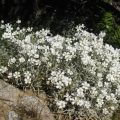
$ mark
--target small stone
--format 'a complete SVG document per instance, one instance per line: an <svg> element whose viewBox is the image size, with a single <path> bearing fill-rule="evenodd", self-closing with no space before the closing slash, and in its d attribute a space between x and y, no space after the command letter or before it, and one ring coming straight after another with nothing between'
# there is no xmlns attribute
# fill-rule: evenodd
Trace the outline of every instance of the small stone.
<svg viewBox="0 0 120 120"><path fill-rule="evenodd" d="M19 118L18 114L13 111L9 111L11 112L8 112L8 120L19 120Z"/></svg>

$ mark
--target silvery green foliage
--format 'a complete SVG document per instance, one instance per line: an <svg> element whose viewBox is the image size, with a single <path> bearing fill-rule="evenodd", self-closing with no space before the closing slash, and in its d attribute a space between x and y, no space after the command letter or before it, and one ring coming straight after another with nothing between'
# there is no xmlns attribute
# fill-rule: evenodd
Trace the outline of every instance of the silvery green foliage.
<svg viewBox="0 0 120 120"><path fill-rule="evenodd" d="M23 85L32 85L36 81L41 78L41 84L44 80L43 78L47 79L46 81L46 85L52 88L52 92L55 98L55 102L59 109L72 110L74 111L85 108L86 109L91 109L95 110L98 114L103 115L112 115L113 111L118 107L120 95L120 59L119 57L120 53L120 49L115 49L110 45L103 43L103 39L106 34L102 32L97 36L84 30L84 25L80 25L76 27L76 32L72 38L66 38L59 35L53 36L49 30L45 30L43 29L39 31L33 32L32 29L33 28L21 29L18 27L14 30L12 25L8 24L2 24L1 26L2 36L1 41L6 42L12 47L13 53L10 54L10 58L8 58L8 64L0 67L0 72L3 77L4 73L7 77L8 81L12 81L19 85L19 84ZM18 24L21 22L17 20Z"/></svg>

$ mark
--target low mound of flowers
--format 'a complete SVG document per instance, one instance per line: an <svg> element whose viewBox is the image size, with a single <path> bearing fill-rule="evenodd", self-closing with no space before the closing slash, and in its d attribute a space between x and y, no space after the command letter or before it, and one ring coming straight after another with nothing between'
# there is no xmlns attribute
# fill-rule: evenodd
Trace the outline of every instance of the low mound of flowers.
<svg viewBox="0 0 120 120"><path fill-rule="evenodd" d="M82 109L92 109L102 116L108 115L112 115L112 114L118 106L120 101L120 57L120 49L115 49L110 45L103 43L103 39L106 33L101 32L98 36L85 30L84 25L80 25L76 27L76 33L71 37L63 37L59 35L53 36L49 30L45 30L43 29L39 31L33 31L32 28L20 28L19 25L20 21L17 21L19 27L15 27L8 23L8 24L1 23L0 30L0 36L1 34L0 43L0 77L5 80L18 86L27 87L39 87L43 89L49 88L48 91L54 98L54 104L60 109L68 111L73 111L73 113Z"/></svg>

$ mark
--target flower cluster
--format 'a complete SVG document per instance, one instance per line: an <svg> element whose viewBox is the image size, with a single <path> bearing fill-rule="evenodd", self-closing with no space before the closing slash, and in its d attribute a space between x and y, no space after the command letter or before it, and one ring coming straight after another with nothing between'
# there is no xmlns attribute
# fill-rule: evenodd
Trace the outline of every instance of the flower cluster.
<svg viewBox="0 0 120 120"><path fill-rule="evenodd" d="M1 43L7 42L9 47L6 48L10 55L8 59L8 65L4 66L1 65L0 70L0 75L6 73L8 80L14 81L17 85L22 84L23 86L27 84L31 84L40 79L39 76L41 76L41 82L46 80L46 86L51 87L52 92L55 99L56 104L59 109L69 109L77 107L78 108L92 109L99 113L107 115L108 114L112 114L113 112L118 106L120 98L120 60L119 56L120 56L120 49L115 49L110 45L103 43L103 39L106 34L102 32L97 36L84 30L84 25L76 26L76 32L73 37L69 38L63 37L59 35L53 36L49 30L45 30L43 29L39 31L33 32L31 28L14 29L12 25L8 24L2 24L1 27L2 34Z"/></svg>
<svg viewBox="0 0 120 120"><path fill-rule="evenodd" d="M54 84L56 88L60 89L64 87L66 87L71 84L72 79L66 76L65 77L65 73L60 71L52 71L51 76L51 78L50 76L48 80L50 80L52 84Z"/></svg>

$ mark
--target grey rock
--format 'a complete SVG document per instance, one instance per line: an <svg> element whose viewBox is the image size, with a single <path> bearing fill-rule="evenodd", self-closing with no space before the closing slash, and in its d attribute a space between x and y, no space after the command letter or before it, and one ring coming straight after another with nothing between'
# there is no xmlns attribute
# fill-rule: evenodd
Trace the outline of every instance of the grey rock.
<svg viewBox="0 0 120 120"><path fill-rule="evenodd" d="M20 120L18 115L19 114L15 113L15 111L12 111L8 112L8 120Z"/></svg>
<svg viewBox="0 0 120 120"><path fill-rule="evenodd" d="M2 80L0 80L0 100L3 100L5 104L9 105L10 106L15 109L22 110L26 113L32 113L36 116L42 120L54 120L53 114L51 113L44 100L35 96L32 96L28 94L23 92L11 85L7 83ZM13 117L11 116L16 114L12 112L9 113L9 119L7 120L19 120L16 118L17 119L12 119Z"/></svg>

